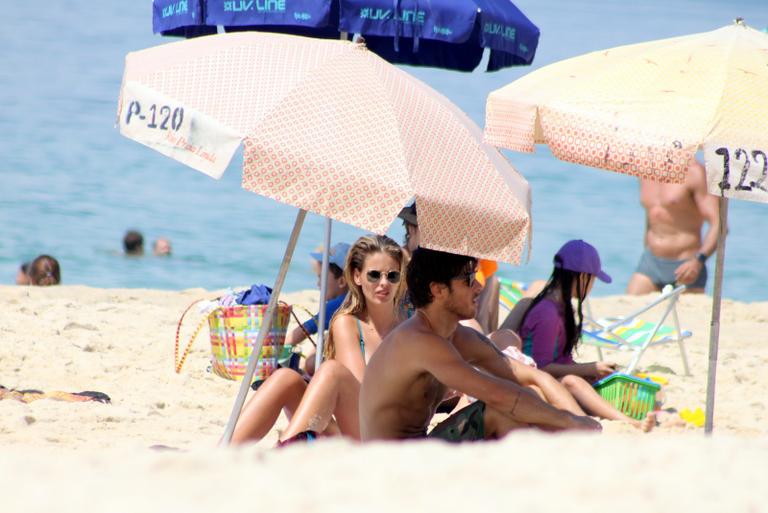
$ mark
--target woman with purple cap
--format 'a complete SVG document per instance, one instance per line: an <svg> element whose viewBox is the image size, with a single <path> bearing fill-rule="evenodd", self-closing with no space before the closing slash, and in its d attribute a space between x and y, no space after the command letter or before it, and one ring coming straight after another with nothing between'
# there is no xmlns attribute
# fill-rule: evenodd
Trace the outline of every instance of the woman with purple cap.
<svg viewBox="0 0 768 513"><path fill-rule="evenodd" d="M602 398L591 386L591 382L617 371L616 363L601 361L577 364L573 359L573 352L580 341L583 321L582 305L597 278L606 283L611 283L611 278L602 270L599 254L593 246L582 240L571 240L564 244L554 257L554 270L545 287L533 300L524 315L520 324L519 334L522 340L522 352L534 359L538 367L560 380L587 414L611 420L618 420L633 424L644 431L649 431L656 423L655 414L651 413L642 421L635 420L625 415Z"/></svg>

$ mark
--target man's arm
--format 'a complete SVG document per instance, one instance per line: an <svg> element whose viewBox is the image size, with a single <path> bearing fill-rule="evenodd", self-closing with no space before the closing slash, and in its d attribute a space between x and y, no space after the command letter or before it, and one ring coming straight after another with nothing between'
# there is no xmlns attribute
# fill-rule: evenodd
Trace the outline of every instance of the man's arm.
<svg viewBox="0 0 768 513"><path fill-rule="evenodd" d="M305 331L301 326L297 326L287 334L284 344L289 345L295 345L303 341L306 337Z"/></svg>
<svg viewBox="0 0 768 513"><path fill-rule="evenodd" d="M577 418L571 414L553 407L543 401L533 392L525 389L513 381L478 371L465 361L456 349L446 341L434 335L426 335L423 343L419 344L421 354L415 355L419 362L423 362L424 370L432 375L442 384L483 401L489 406L501 412L517 422L549 428L560 429L574 428L581 425ZM511 370L502 371L499 366L494 368L508 375L513 375ZM493 352L495 348L486 345L486 350Z"/></svg>
<svg viewBox="0 0 768 513"><path fill-rule="evenodd" d="M700 247L696 255L682 263L675 271L676 281L688 285L696 280L704 265L703 261L699 260L699 254L706 258L713 254L716 248L719 231L719 203L717 197L708 193L707 189L706 176L703 166L697 163L689 166L688 182L694 202L699 213L708 226Z"/></svg>
<svg viewBox="0 0 768 513"><path fill-rule="evenodd" d="M690 174L692 179L693 197L700 214L708 226L699 251L708 257L713 254L716 249L720 223L719 214L719 201L717 196L709 194L707 190L706 175L703 166L698 164L691 168Z"/></svg>
<svg viewBox="0 0 768 513"><path fill-rule="evenodd" d="M547 372L527 365L508 357L499 351L491 341L481 334L473 330L457 331L458 341L463 347L470 344L475 347L467 351L472 351L473 359L476 366L499 378L510 380L523 386L537 386L542 392L547 402L555 407L580 415L584 415L573 397L553 375L547 367ZM574 366L583 366L592 370L589 375L597 375L596 365L604 362L596 362L589 364L574 364ZM566 367L572 367L555 364L548 366ZM563 375L568 373L563 371Z"/></svg>

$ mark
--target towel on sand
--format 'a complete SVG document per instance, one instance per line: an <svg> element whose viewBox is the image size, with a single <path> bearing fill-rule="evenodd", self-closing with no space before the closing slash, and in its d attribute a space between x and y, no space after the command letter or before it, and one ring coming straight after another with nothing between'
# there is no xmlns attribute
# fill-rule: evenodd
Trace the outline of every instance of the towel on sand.
<svg viewBox="0 0 768 513"><path fill-rule="evenodd" d="M0 385L0 400L7 399L12 399L27 403L43 399L50 399L68 402L80 402L93 401L110 404L111 400L109 396L103 393L94 391L86 391L73 393L60 391L44 392L39 390L27 389L24 390L10 389Z"/></svg>

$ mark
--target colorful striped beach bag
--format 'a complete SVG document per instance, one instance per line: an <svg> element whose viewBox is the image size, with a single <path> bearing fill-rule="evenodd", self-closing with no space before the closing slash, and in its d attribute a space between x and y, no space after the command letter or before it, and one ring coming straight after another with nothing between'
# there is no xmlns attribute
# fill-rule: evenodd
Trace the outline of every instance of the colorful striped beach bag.
<svg viewBox="0 0 768 513"><path fill-rule="evenodd" d="M189 308L182 315L177 330L175 352L175 370L179 373L195 339L207 320L209 326L211 350L211 371L222 378L233 380L242 380L265 318L268 305L235 305L215 307L201 322L193 334L183 353L179 359L179 330L184 316ZM291 306L281 302L276 308L270 329L263 342L254 376L254 380L264 380L277 368L279 363L291 357L291 347L283 346L291 313Z"/></svg>
<svg viewBox="0 0 768 513"><path fill-rule="evenodd" d="M247 367L249 359L255 345L265 317L267 305L257 305L221 307L213 311L208 318L212 356L212 369L214 373L227 379L241 380ZM264 340L254 378L259 381L267 378L277 367L279 358L282 352L291 310L290 305L280 304L276 309L270 330Z"/></svg>

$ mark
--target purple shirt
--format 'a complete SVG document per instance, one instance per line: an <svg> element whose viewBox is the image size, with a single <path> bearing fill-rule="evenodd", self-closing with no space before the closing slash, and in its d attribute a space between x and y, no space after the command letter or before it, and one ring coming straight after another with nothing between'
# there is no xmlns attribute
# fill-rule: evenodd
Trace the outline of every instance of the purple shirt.
<svg viewBox="0 0 768 513"><path fill-rule="evenodd" d="M523 344L523 353L533 358L539 368L543 368L552 363L561 364L573 364L572 354L562 355L566 339L565 326L562 307L550 299L543 299L528 312L519 333Z"/></svg>

